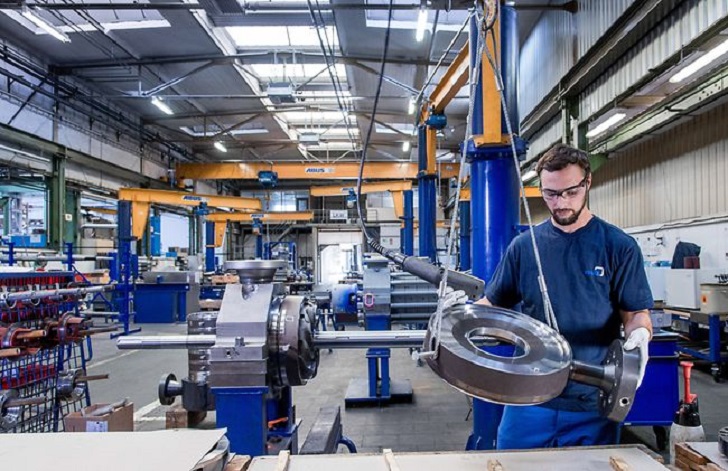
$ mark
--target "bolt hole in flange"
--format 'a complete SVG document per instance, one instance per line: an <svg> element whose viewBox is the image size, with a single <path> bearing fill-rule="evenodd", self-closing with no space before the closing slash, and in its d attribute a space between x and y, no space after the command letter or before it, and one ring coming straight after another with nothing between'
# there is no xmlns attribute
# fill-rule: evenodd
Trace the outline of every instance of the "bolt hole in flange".
<svg viewBox="0 0 728 471"><path fill-rule="evenodd" d="M628 397L622 397L619 401L619 403L621 407L625 407L629 405L631 401L630 400Z"/></svg>

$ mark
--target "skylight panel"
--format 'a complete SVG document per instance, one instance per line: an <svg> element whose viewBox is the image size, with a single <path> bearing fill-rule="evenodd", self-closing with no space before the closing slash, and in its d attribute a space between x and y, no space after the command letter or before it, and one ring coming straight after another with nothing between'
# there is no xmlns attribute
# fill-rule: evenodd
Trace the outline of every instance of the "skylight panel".
<svg viewBox="0 0 728 471"><path fill-rule="evenodd" d="M318 34L320 33L326 45L338 46L338 35L335 27L328 26L317 32L315 27L311 26L238 26L225 28L238 48L253 47L313 47L318 48L320 44Z"/></svg>

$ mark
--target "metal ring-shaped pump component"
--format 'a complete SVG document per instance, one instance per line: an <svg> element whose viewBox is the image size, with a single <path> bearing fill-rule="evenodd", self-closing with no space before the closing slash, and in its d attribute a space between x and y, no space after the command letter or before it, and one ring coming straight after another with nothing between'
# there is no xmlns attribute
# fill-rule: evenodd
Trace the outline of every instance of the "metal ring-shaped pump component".
<svg viewBox="0 0 728 471"><path fill-rule="evenodd" d="M426 358L430 367L449 384L469 395L497 403L526 405L543 403L559 395L568 383L572 357L571 348L564 338L556 331L528 316L505 309L480 305L460 305L452 308L444 313L441 320L441 335L437 356ZM503 342L515 346L515 357L509 353L501 355L494 351L484 351L482 343L483 339ZM432 316L425 340L425 350L433 350L435 346L435 317Z"/></svg>
<svg viewBox="0 0 728 471"><path fill-rule="evenodd" d="M294 386L305 385L307 381L316 376L319 359L319 352L314 346L309 304L304 297L296 296L288 296L280 300L280 304L274 303L270 317L269 338L271 365L271 375L275 384L279 386Z"/></svg>

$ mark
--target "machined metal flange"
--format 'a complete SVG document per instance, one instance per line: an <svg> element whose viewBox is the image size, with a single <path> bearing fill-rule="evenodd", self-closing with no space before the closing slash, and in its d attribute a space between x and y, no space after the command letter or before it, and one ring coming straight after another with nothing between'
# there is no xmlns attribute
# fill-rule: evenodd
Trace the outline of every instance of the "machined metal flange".
<svg viewBox="0 0 728 471"><path fill-rule="evenodd" d="M599 405L601 415L611 420L618 422L625 420L633 404L639 379L640 355L638 348L627 352L623 349L624 341L615 339L610 346L602 365L591 365L576 361L572 364L571 380L595 386L600 389Z"/></svg>
<svg viewBox="0 0 728 471"><path fill-rule="evenodd" d="M271 360L269 368L274 383L279 386L296 386L305 385L307 381L316 376L319 359L319 350L314 346L313 333L312 307L304 297L296 296L287 296L281 300L278 306L274 305L269 322L269 356Z"/></svg>
<svg viewBox="0 0 728 471"><path fill-rule="evenodd" d="M526 405L543 403L558 396L564 389L569 379L572 355L570 346L559 333L531 317L505 309L479 305L458 305L442 314L441 336L437 356L427 358L427 362L434 371L451 385L467 394L496 403ZM486 342L496 343L501 342L515 346L515 356L485 347ZM435 317L432 316L425 341L425 350L433 350L435 346L434 325Z"/></svg>

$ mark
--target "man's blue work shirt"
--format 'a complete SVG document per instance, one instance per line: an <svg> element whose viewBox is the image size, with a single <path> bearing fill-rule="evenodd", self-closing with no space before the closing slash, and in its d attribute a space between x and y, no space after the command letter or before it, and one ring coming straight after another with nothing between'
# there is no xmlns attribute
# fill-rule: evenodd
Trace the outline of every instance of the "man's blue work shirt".
<svg viewBox="0 0 728 471"><path fill-rule="evenodd" d="M554 226L550 219L534 227L546 281L560 332L571 345L574 359L594 364L601 364L612 341L620 336L621 317L620 310L633 311L648 309L654 305L644 269L642 255L635 240L618 228L594 216L587 225L573 233L565 233ZM523 313L545 323L542 297L538 283L538 273L530 237L527 232L518 236L508 248L485 292L486 297L494 305L511 309L521 301ZM598 409L598 388L571 382L560 396L548 402L544 406L571 411L589 411Z"/></svg>

